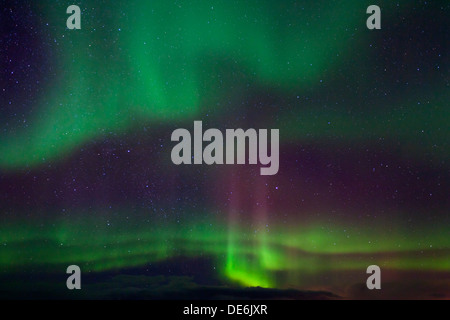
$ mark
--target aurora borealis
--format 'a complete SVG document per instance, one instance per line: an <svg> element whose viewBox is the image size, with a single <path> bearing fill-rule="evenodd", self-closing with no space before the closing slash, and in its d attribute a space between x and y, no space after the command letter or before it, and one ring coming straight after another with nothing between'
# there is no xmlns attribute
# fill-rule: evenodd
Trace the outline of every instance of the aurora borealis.
<svg viewBox="0 0 450 320"><path fill-rule="evenodd" d="M66 9L72 1L5 1L1 10L0 151L0 297L135 298L204 298L242 297L253 298L250 287L269 298L414 298L450 298L449 107L449 4L445 1L382 1L382 30L366 29L368 1L139 1L80 1L82 30L66 29ZM211 128L276 128L280 130L280 168L275 176L260 176L259 166L245 165L174 165L170 159L172 130L191 127L196 119ZM84 288L79 292L67 292L65 268L72 263L81 266ZM383 283L380 292L366 290L367 266L374 264L381 266Z"/></svg>

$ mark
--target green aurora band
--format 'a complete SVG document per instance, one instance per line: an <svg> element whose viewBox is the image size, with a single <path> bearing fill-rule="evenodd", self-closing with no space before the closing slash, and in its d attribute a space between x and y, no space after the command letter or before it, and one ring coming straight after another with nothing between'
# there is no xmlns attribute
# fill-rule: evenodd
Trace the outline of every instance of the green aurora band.
<svg viewBox="0 0 450 320"><path fill-rule="evenodd" d="M140 266L180 256L190 257L211 256L216 262L218 271L224 278L245 286L282 287L293 285L301 287L303 278L315 274L339 270L364 270L375 259L385 269L433 271L448 271L450 267L450 239L444 224L439 231L436 227L423 227L421 231L411 234L386 229L384 224L364 229L341 226L325 222L304 226L292 227L282 226L268 229L251 230L242 227L229 230L223 227L224 223L193 222L182 226L175 223L163 222L144 225L138 227L115 222L103 218L95 217L76 220L62 220L46 227L37 227L40 221L5 222L0 227L0 243L1 247L0 268L5 272L33 269L40 269L50 272L69 264L78 264L86 271L98 272Z"/></svg>
<svg viewBox="0 0 450 320"><path fill-rule="evenodd" d="M44 12L56 43L58 74L45 87L52 87L39 98L39 112L29 121L30 125L19 130L12 130L0 137L0 167L5 170L16 170L38 166L67 155L88 141L111 133L122 134L144 121L156 126L162 121L195 119L203 108L214 106L225 99L231 100L240 94L239 84L244 87L246 83L235 83L235 79L216 79L218 73L226 69L235 70L257 85L274 87L288 93L310 88L322 78L332 76L334 67L351 58L352 52L347 30L355 30L355 37L364 30L356 26L363 24L365 16L356 14L364 9L366 4L360 1L318 2L312 7L289 10L284 2L262 1L198 1L177 5L162 1L135 1L131 7L128 1L114 1L114 11L96 1L84 1L83 5L89 9L84 13L82 30L71 32L65 29L64 4L48 5L45 0L36 5ZM330 130L335 130L344 137L377 137L398 138L391 131L399 126L404 127L406 142L415 143L418 128L414 120L425 116L425 131L437 125L444 129L436 133L439 142L447 144L448 128L444 119L450 115L444 103L449 99L448 89L439 87L421 100L431 102L437 111L432 114L411 102L407 104L408 118L386 123L382 112L374 111L372 120L360 120L344 113L324 112L323 117L308 116L308 110L293 117L290 113L280 117L274 125L283 124L290 132L281 137L302 141L308 137L327 138ZM437 156L448 156L448 149L440 145ZM211 111L211 116L220 116L224 111L219 107ZM325 119L333 119L333 129L327 127ZM362 132L354 133L355 124L361 124ZM106 30L116 29L115 34ZM436 101L435 96L443 98Z"/></svg>

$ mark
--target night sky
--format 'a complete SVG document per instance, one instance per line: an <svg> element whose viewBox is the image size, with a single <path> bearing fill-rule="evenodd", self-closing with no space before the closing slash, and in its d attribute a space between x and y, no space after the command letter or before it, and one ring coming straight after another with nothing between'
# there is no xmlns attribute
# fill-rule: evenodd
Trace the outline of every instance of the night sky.
<svg viewBox="0 0 450 320"><path fill-rule="evenodd" d="M150 299L234 298L303 299L450 298L450 150L449 1L205 1L118 1L1 1L0 11L0 298L36 298ZM194 120L202 120L204 128L280 129L280 167L277 175L260 176L260 165L173 165L171 133L180 127L193 131ZM82 270L82 290L69 291L66 287L66 266L77 264ZM366 267L375 264L382 269L382 290L366 289ZM368 30L366 8L373 3L382 7L382 30ZM66 8L74 3L81 8L81 30L68 30Z"/></svg>

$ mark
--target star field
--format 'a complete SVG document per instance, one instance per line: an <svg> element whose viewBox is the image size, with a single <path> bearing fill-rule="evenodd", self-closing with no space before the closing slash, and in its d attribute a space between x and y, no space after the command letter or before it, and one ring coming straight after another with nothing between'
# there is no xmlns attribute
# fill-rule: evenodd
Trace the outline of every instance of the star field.
<svg viewBox="0 0 450 320"><path fill-rule="evenodd" d="M444 1L382 1L382 30L366 29L368 1L194 1L166 1L80 1L82 30L66 29L68 1L5 1L0 8L0 64L0 293L21 297L31 284L36 295L60 296L58 285L65 285L65 267L76 263L87 278L82 297L95 298L125 297L128 286L142 288L141 297L179 298L200 287L217 290L256 287L279 290L319 291L346 298L446 298L450 297L449 140L449 4ZM276 176L261 176L257 165L213 166L201 165L175 166L170 159L172 130L192 127L193 120L202 120L204 128L276 128L280 130L280 169ZM383 271L383 292L365 292L366 268L376 263Z"/></svg>

